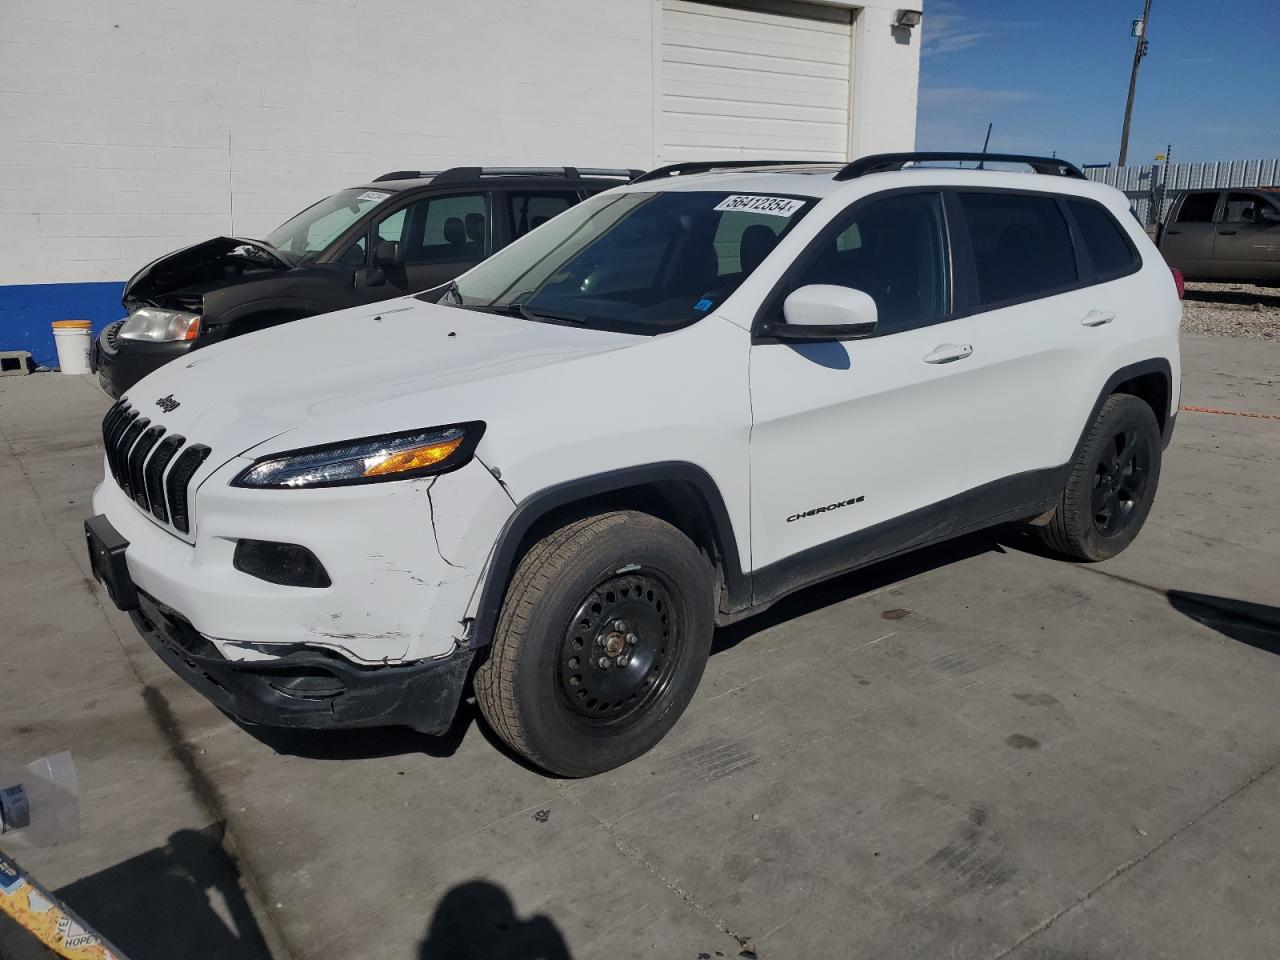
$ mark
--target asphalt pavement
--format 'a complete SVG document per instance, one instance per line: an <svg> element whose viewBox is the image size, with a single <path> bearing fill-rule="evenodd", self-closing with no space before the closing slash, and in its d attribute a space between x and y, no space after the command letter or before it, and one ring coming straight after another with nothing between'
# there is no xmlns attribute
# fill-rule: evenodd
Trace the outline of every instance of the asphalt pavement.
<svg viewBox="0 0 1280 960"><path fill-rule="evenodd" d="M1280 344L1185 336L1183 410L1148 526L1126 554L1098 566L1047 558L1015 527L979 534L810 589L720 633L701 688L687 714L660 747L624 768L586 781L551 780L505 754L468 707L445 738L390 730L323 735L250 732L233 723L167 671L88 577L81 526L101 469L98 425L108 402L90 379L49 374L0 380L0 769L68 748L78 764L84 827L81 839L53 849L9 851L136 960L359 957L380 960L486 958L985 958L1275 958L1280 932ZM34 957L12 926L0 926L0 956Z"/></svg>

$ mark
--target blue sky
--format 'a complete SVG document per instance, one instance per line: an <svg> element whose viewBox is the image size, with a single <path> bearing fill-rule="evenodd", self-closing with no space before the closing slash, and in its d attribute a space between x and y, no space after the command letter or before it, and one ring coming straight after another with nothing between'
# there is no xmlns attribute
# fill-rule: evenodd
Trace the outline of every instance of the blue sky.
<svg viewBox="0 0 1280 960"><path fill-rule="evenodd" d="M1071 3L1024 0L925 0L917 149L980 149L988 121L993 121L992 151L1052 153L1080 163L1116 162L1134 42L1129 35L1130 22L1142 13L1142 0L1077 0ZM1148 163L1171 142L1174 162L1280 157L1280 0L1153 0L1148 35L1150 48L1140 70L1129 150L1129 164Z"/></svg>

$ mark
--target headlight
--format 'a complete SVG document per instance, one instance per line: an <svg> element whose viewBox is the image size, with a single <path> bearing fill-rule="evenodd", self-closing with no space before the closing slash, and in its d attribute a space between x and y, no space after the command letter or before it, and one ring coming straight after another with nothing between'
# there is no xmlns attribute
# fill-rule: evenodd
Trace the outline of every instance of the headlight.
<svg viewBox="0 0 1280 960"><path fill-rule="evenodd" d="M259 460L238 475L232 482L232 486L277 489L322 487L398 480L448 472L468 462L484 431L483 422L471 422L307 448L270 455Z"/></svg>
<svg viewBox="0 0 1280 960"><path fill-rule="evenodd" d="M160 342L187 341L195 339L199 333L201 317L195 313L151 307L142 307L132 313L121 328L117 336L124 338L143 341Z"/></svg>

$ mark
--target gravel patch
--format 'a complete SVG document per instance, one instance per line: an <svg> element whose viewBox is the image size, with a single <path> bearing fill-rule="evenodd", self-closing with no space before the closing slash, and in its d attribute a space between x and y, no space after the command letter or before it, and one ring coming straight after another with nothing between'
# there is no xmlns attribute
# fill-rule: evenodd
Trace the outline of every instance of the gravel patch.
<svg viewBox="0 0 1280 960"><path fill-rule="evenodd" d="M1187 282L1184 304L1182 329L1194 333L1280 342L1280 287L1266 287L1242 283L1229 283Z"/></svg>

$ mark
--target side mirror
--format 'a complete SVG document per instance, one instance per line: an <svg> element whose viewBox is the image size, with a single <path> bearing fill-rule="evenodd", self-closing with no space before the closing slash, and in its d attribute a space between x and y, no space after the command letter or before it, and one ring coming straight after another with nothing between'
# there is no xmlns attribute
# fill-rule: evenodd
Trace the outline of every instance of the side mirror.
<svg viewBox="0 0 1280 960"><path fill-rule="evenodd" d="M1262 208L1259 212L1258 222L1272 224L1280 223L1280 211L1270 208Z"/></svg>
<svg viewBox="0 0 1280 960"><path fill-rule="evenodd" d="M398 241L381 240L374 245L373 258L375 264L382 267L397 267L403 265L403 255Z"/></svg>
<svg viewBox="0 0 1280 960"><path fill-rule="evenodd" d="M878 318L877 306L870 295L862 291L842 286L816 284L802 287L789 294L782 305L785 322L768 324L762 333L782 340L815 341L836 341L869 338L876 329Z"/></svg>

